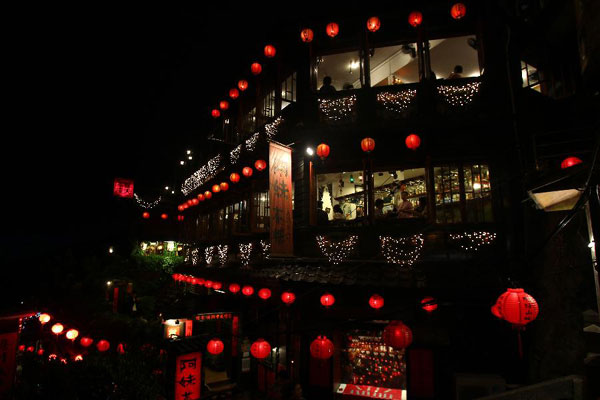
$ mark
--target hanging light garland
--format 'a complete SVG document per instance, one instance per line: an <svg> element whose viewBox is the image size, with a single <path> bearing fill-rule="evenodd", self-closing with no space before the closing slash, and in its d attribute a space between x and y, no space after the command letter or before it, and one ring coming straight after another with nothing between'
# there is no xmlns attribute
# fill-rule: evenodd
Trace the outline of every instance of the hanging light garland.
<svg viewBox="0 0 600 400"><path fill-rule="evenodd" d="M245 244L241 243L239 244L240 258L243 266L248 266L250 259L253 246L252 242Z"/></svg>
<svg viewBox="0 0 600 400"><path fill-rule="evenodd" d="M194 248L191 252L191 257L192 265L196 266L199 262L199 250L198 248Z"/></svg>
<svg viewBox="0 0 600 400"><path fill-rule="evenodd" d="M134 197L138 205L143 208L147 209L151 209L158 205L161 201L162 200L161 196L157 197L159 198L152 202L149 202L145 201L139 197L136 193L134 193Z"/></svg>
<svg viewBox="0 0 600 400"><path fill-rule="evenodd" d="M241 147L242 145L241 144L237 146L230 152L230 162L233 166L234 165L238 162L241 152Z"/></svg>
<svg viewBox="0 0 600 400"><path fill-rule="evenodd" d="M221 162L222 155L218 154L210 160L190 177L185 180L182 186L182 191L186 196L191 192L211 179L218 173Z"/></svg>
<svg viewBox="0 0 600 400"><path fill-rule="evenodd" d="M212 264L213 259L214 255L215 248L214 246L210 246L204 249L205 256L205 260L207 264L208 265Z"/></svg>
<svg viewBox="0 0 600 400"><path fill-rule="evenodd" d="M483 231L476 231L474 232L465 232L461 234L449 234L450 241L457 242L460 247L463 251L468 251L477 252L482 246L486 246L490 245L496 240L497 234L493 232Z"/></svg>
<svg viewBox="0 0 600 400"><path fill-rule="evenodd" d="M394 113L401 113L408 109L416 97L417 89L404 89L406 90L392 92L388 91L384 91L377 94L377 102L383 106L387 110Z"/></svg>
<svg viewBox="0 0 600 400"><path fill-rule="evenodd" d="M461 85L441 85L437 87L438 94L444 98L445 102L454 107L464 107L473 102L474 98L479 92L481 82L472 82Z"/></svg>
<svg viewBox="0 0 600 400"><path fill-rule="evenodd" d="M219 260L219 264L223 267L226 264L228 256L228 245L218 245L217 247L217 251Z"/></svg>
<svg viewBox="0 0 600 400"><path fill-rule="evenodd" d="M260 240L260 243L262 251L262 255L264 259L269 259L270 257L270 253L271 243L265 240Z"/></svg>
<svg viewBox="0 0 600 400"><path fill-rule="evenodd" d="M352 235L346 239L337 242L333 242L327 239L323 236L317 236L316 240L322 254L332 263L337 265L346 260L354 248L358 240L358 235Z"/></svg>
<svg viewBox="0 0 600 400"><path fill-rule="evenodd" d="M274 137L279 133L279 129L284 120L281 116L279 116L271 123L266 124L265 127L265 131L268 139L272 139Z"/></svg>
<svg viewBox="0 0 600 400"><path fill-rule="evenodd" d="M249 138L245 141L245 146L246 150L251 152L255 150L256 146L257 143L259 138L260 132L256 132Z"/></svg>
<svg viewBox="0 0 600 400"><path fill-rule="evenodd" d="M394 238L387 236L379 236L382 254L389 264L396 264L404 266L412 266L416 260L420 257L424 242L423 234L417 234L412 236L399 238Z"/></svg>
<svg viewBox="0 0 600 400"><path fill-rule="evenodd" d="M355 110L356 102L356 95L352 95L350 96L334 99L325 98L319 99L319 108L324 117L328 121L338 122L348 118Z"/></svg>

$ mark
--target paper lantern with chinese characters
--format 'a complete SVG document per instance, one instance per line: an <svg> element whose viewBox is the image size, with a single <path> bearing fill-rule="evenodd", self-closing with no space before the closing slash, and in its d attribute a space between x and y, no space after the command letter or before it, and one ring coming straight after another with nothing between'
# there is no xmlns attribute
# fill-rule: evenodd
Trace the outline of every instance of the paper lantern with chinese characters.
<svg viewBox="0 0 600 400"><path fill-rule="evenodd" d="M217 118L219 118L221 114L219 110L217 109L213 109L211 112L212 117L216 119Z"/></svg>
<svg viewBox="0 0 600 400"><path fill-rule="evenodd" d="M276 53L276 50L274 46L270 44L265 46L264 51L265 57L270 58L271 58L275 57Z"/></svg>
<svg viewBox="0 0 600 400"><path fill-rule="evenodd" d="M414 151L415 150L420 147L421 141L420 137L415 134L411 134L406 137L405 143L407 147L408 148Z"/></svg>
<svg viewBox="0 0 600 400"><path fill-rule="evenodd" d="M204 195L205 199L211 199L212 197L212 192L208 191L205 191Z"/></svg>
<svg viewBox="0 0 600 400"><path fill-rule="evenodd" d="M73 341L78 337L79 333L76 329L71 329L67 331L65 337L66 335L66 338Z"/></svg>
<svg viewBox="0 0 600 400"><path fill-rule="evenodd" d="M319 336L310 344L310 352L312 357L318 359L323 359L321 360L329 359L333 355L334 347L333 343L325 336Z"/></svg>
<svg viewBox="0 0 600 400"><path fill-rule="evenodd" d="M216 338L210 340L207 344L207 350L210 354L217 355L222 353L224 349L224 344L220 339Z"/></svg>
<svg viewBox="0 0 600 400"><path fill-rule="evenodd" d="M197 197L198 201L201 202L205 200L205 198L204 194L198 194Z"/></svg>
<svg viewBox="0 0 600 400"><path fill-rule="evenodd" d="M569 158L565 158L561 163L561 169L565 169L573 166L582 163L582 160L577 157L567 157Z"/></svg>
<svg viewBox="0 0 600 400"><path fill-rule="evenodd" d="M421 308L427 312L431 312L435 311L438 307L437 301L432 297L426 297L421 300Z"/></svg>
<svg viewBox="0 0 600 400"><path fill-rule="evenodd" d="M144 220L145 219L149 219L150 217L150 213L148 212L143 212L142 216Z"/></svg>
<svg viewBox="0 0 600 400"><path fill-rule="evenodd" d="M539 308L536 300L531 296L525 292L522 288L514 289L509 288L504 294L499 297L496 303L496 309L501 318L512 324L516 327L522 327L536 319L539 312Z"/></svg>
<svg viewBox="0 0 600 400"><path fill-rule="evenodd" d="M250 350L252 356L258 359L263 359L269 356L269 355L271 351L271 347L269 343L260 337L259 339L252 344Z"/></svg>
<svg viewBox="0 0 600 400"><path fill-rule="evenodd" d="M369 302L370 307L374 309L379 309L383 307L384 305L384 298L381 296L377 294L375 294L370 297Z"/></svg>
<svg viewBox="0 0 600 400"><path fill-rule="evenodd" d="M40 315L38 318L41 324L44 325L50 321L51 317L49 314L45 313L41 314Z"/></svg>
<svg viewBox="0 0 600 400"><path fill-rule="evenodd" d="M161 219L165 220L168 219L168 215L166 213L162 213L164 214L161 214Z"/></svg>
<svg viewBox="0 0 600 400"><path fill-rule="evenodd" d="M272 293L271 294L271 290L267 288L261 288L258 292L258 297L264 300L266 300L270 298Z"/></svg>
<svg viewBox="0 0 600 400"><path fill-rule="evenodd" d="M82 346L86 348L90 346L93 342L93 339L84 336L80 340L81 347Z"/></svg>
<svg viewBox="0 0 600 400"><path fill-rule="evenodd" d="M370 32L374 32L378 31L381 25L380 19L377 17L376 16L369 18L367 21L367 28Z"/></svg>
<svg viewBox="0 0 600 400"><path fill-rule="evenodd" d="M265 160L259 159L261 160L257 160L254 165L255 165L256 170L260 171L258 172L265 170L267 165Z"/></svg>
<svg viewBox="0 0 600 400"><path fill-rule="evenodd" d="M239 97L239 93L238 89L234 88L231 88L229 92L229 96L230 98L235 100L236 99Z"/></svg>
<svg viewBox="0 0 600 400"><path fill-rule="evenodd" d="M54 334L59 335L63 332L64 328L63 324L57 323L53 325L51 329Z"/></svg>
<svg viewBox="0 0 600 400"><path fill-rule="evenodd" d="M254 76L259 75L262 71L262 67L260 63L256 62L251 65L251 71Z"/></svg>
<svg viewBox="0 0 600 400"><path fill-rule="evenodd" d="M213 193L217 193L221 191L220 186L217 184L216 184L212 186L212 191Z"/></svg>
<svg viewBox="0 0 600 400"><path fill-rule="evenodd" d="M320 301L323 306L328 307L332 306L335 302L335 297L332 295L328 293L321 295Z"/></svg>
<svg viewBox="0 0 600 400"><path fill-rule="evenodd" d="M229 291L234 294L238 293L240 290L240 285L236 283L233 283L229 285Z"/></svg>
<svg viewBox="0 0 600 400"><path fill-rule="evenodd" d="M309 28L303 28L300 35L302 41L306 43L311 43L314 37L314 32Z"/></svg>
<svg viewBox="0 0 600 400"><path fill-rule="evenodd" d="M282 302L288 305L290 305L293 303L294 303L296 297L294 293L286 291L282 293L281 298Z"/></svg>
<svg viewBox="0 0 600 400"><path fill-rule="evenodd" d="M363 152L369 153L374 150L375 146L375 140L369 137L365 137L367 138L362 139L361 143L361 147Z"/></svg>
<svg viewBox="0 0 600 400"><path fill-rule="evenodd" d="M222 182L219 184L221 191L227 191L229 188L229 184L226 182Z"/></svg>
<svg viewBox="0 0 600 400"><path fill-rule="evenodd" d="M330 153L330 148L327 144L323 143L322 143L317 146L317 155L323 160L325 160L328 156Z"/></svg>
<svg viewBox="0 0 600 400"><path fill-rule="evenodd" d="M240 179L240 175L239 174L234 172L235 173L230 174L230 181L233 183L238 183Z"/></svg>
<svg viewBox="0 0 600 400"><path fill-rule="evenodd" d="M253 173L253 172L252 168L248 167L244 167L242 171L242 174L246 177L251 177Z"/></svg>
<svg viewBox="0 0 600 400"><path fill-rule="evenodd" d="M457 20L463 18L466 14L466 6L462 3L455 3L451 8L451 17Z"/></svg>
<svg viewBox="0 0 600 400"><path fill-rule="evenodd" d="M245 91L248 87L248 81L244 80L239 80L238 83L238 87L241 91Z"/></svg>
<svg viewBox="0 0 600 400"><path fill-rule="evenodd" d="M422 13L418 11L414 11L409 14L408 21L411 26L415 27L419 26L422 22L423 16L422 18Z"/></svg>
<svg viewBox="0 0 600 400"><path fill-rule="evenodd" d="M326 31L327 35L333 38L334 37L338 35L339 31L339 25L333 21L326 26Z"/></svg>
<svg viewBox="0 0 600 400"><path fill-rule="evenodd" d="M246 296L251 296L254 292L254 288L252 287L253 286L247 285L242 288L242 293Z"/></svg>
<svg viewBox="0 0 600 400"><path fill-rule="evenodd" d="M96 345L98 351L102 352L106 352L110 347L110 343L106 340L100 340Z"/></svg>
<svg viewBox="0 0 600 400"><path fill-rule="evenodd" d="M400 321L392 321L385 327L382 336L383 342L387 345L395 348L399 348L403 349L409 346L412 342L412 333L411 329Z"/></svg>

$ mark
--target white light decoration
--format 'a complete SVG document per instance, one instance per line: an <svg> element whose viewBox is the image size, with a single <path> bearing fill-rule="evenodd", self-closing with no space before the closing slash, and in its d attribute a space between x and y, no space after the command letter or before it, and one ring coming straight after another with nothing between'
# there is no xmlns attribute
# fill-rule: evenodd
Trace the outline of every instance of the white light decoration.
<svg viewBox="0 0 600 400"><path fill-rule="evenodd" d="M240 258L243 266L248 266L252 251L253 245L251 242L246 244L239 243Z"/></svg>
<svg viewBox="0 0 600 400"><path fill-rule="evenodd" d="M423 234L418 234L407 237L395 238L387 236L379 236L382 254L389 264L396 264L404 266L412 266L419 257L420 257L424 242Z"/></svg>
<svg viewBox="0 0 600 400"><path fill-rule="evenodd" d="M211 179L218 173L222 158L220 154L210 160L190 177L185 180L182 186L182 191L186 196L191 192L199 187Z"/></svg>
<svg viewBox="0 0 600 400"><path fill-rule="evenodd" d="M379 103L387 110L394 113L400 113L408 109L408 108L416 97L417 89L405 89L405 90L393 92L387 91L381 92L377 94L377 102Z"/></svg>
<svg viewBox="0 0 600 400"><path fill-rule="evenodd" d="M329 121L339 122L345 119L354 112L356 104L356 95L352 95L346 97L331 99L328 98L318 99L319 103L319 108L325 119Z"/></svg>
<svg viewBox="0 0 600 400"><path fill-rule="evenodd" d="M259 138L260 132L256 132L249 138L245 141L245 147L247 151L254 151Z"/></svg>
<svg viewBox="0 0 600 400"><path fill-rule="evenodd" d="M241 152L241 144L237 146L230 152L230 163L233 165L237 163L239 159Z"/></svg>
<svg viewBox="0 0 600 400"><path fill-rule="evenodd" d="M437 87L438 94L442 96L446 103L455 107L464 107L473 102L474 98L479 92L481 82L473 82L461 85L441 85Z"/></svg>
<svg viewBox="0 0 600 400"><path fill-rule="evenodd" d="M271 123L269 123L265 125L265 131L268 139L272 139L274 137L279 133L279 129L280 125L284 122L284 120L281 116L277 118Z"/></svg>
<svg viewBox="0 0 600 400"><path fill-rule="evenodd" d="M491 245L497 236L495 232L481 231L477 231L473 232L465 232L461 234L449 234L450 241L458 243L460 248L465 251L471 251L475 252L479 250L482 246Z"/></svg>
<svg viewBox="0 0 600 400"><path fill-rule="evenodd" d="M217 247L217 251L220 265L222 267L226 264L228 256L228 245L218 245Z"/></svg>
<svg viewBox="0 0 600 400"><path fill-rule="evenodd" d="M185 264L189 264L191 260L190 255L190 249L188 248L187 247L184 251L184 262Z"/></svg>
<svg viewBox="0 0 600 400"><path fill-rule="evenodd" d="M209 265L212 263L214 255L215 248L214 246L210 246L206 248L205 248L204 252L205 256L205 260L208 266Z"/></svg>
<svg viewBox="0 0 600 400"><path fill-rule="evenodd" d="M199 250L198 248L194 248L191 252L191 257L192 265L196 266L199 262Z"/></svg>
<svg viewBox="0 0 600 400"><path fill-rule="evenodd" d="M353 235L343 240L335 242L333 242L323 236L317 236L316 240L322 254L333 264L339 264L347 259L350 254L357 244L358 239L358 235Z"/></svg>
<svg viewBox="0 0 600 400"><path fill-rule="evenodd" d="M262 255L264 259L269 259L270 257L270 253L271 243L265 240L261 240L260 243L262 251Z"/></svg>
<svg viewBox="0 0 600 400"><path fill-rule="evenodd" d="M143 208L147 209L151 209L153 208L160 203L162 199L160 195L155 201L151 202L144 201L144 200L139 197L136 193L134 193L134 197L138 205Z"/></svg>

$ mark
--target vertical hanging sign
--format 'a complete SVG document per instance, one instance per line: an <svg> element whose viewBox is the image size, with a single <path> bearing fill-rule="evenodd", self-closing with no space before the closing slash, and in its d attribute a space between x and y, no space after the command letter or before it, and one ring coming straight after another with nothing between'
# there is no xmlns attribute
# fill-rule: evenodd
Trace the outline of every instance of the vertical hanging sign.
<svg viewBox="0 0 600 400"><path fill-rule="evenodd" d="M271 256L293 256L293 226L292 203L292 193L291 148L281 145L270 141L269 154L269 190L270 226Z"/></svg>
<svg viewBox="0 0 600 400"><path fill-rule="evenodd" d="M176 360L175 371L175 400L196 400L200 399L201 389L201 352L195 352L177 356Z"/></svg>

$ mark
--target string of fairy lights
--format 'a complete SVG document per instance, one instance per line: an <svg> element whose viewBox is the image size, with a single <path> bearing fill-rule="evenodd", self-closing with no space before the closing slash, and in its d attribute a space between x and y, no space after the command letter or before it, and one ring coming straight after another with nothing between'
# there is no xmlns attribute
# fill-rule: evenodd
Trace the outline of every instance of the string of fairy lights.
<svg viewBox="0 0 600 400"><path fill-rule="evenodd" d="M479 92L481 82L472 82L460 85L439 85L437 88L438 94L441 95L445 102L454 107L464 107L472 103L475 97Z"/></svg>
<svg viewBox="0 0 600 400"><path fill-rule="evenodd" d="M253 246L252 242L248 243L241 243L237 246L239 247L240 259L243 266L246 267L249 265L250 260L253 247Z"/></svg>
<svg viewBox="0 0 600 400"><path fill-rule="evenodd" d="M245 147L247 151L251 152L255 150L260 134L260 132L256 132L245 141Z"/></svg>
<svg viewBox="0 0 600 400"><path fill-rule="evenodd" d="M324 236L317 236L316 239L318 245L321 252L329 261L331 263L335 265L339 264L347 259L354 249L358 241L358 235L352 235L345 239L335 242L328 239Z"/></svg>
<svg viewBox="0 0 600 400"><path fill-rule="evenodd" d="M477 231L475 232L468 232L453 234L449 234L450 241L458 243L459 247L464 251L470 251L475 252L479 251L481 247L490 245L497 239L497 234L493 232L483 231Z"/></svg>
<svg viewBox="0 0 600 400"><path fill-rule="evenodd" d="M200 257L198 248L194 248L191 252L191 261L194 266L198 265L199 261L200 261L199 258Z"/></svg>
<svg viewBox="0 0 600 400"><path fill-rule="evenodd" d="M357 99L356 94L336 99L320 98L319 101L319 108L326 121L339 122L346 119L355 112L356 102Z"/></svg>
<svg viewBox="0 0 600 400"><path fill-rule="evenodd" d="M213 246L208 246L210 247L206 247L204 251L205 256L205 260L207 264L208 265L212 264L213 259L215 250L215 247Z"/></svg>
<svg viewBox="0 0 600 400"><path fill-rule="evenodd" d="M280 116L279 116L271 123L267 123L265 126L265 132L269 140L273 138L278 134L280 125L284 122L284 119Z"/></svg>
<svg viewBox="0 0 600 400"><path fill-rule="evenodd" d="M270 257L271 242L264 240L260 240L261 249L262 251L262 255L264 259L269 259Z"/></svg>
<svg viewBox="0 0 600 400"><path fill-rule="evenodd" d="M139 206L145 209L151 209L158 205L161 202L162 198L160 195L155 201L149 202L144 200L135 193L134 192L134 197L136 201Z"/></svg>
<svg viewBox="0 0 600 400"><path fill-rule="evenodd" d="M182 186L182 192L187 195L211 179L214 178L219 171L219 168L221 164L222 158L220 154L218 154L210 160L203 166L188 178L184 182Z"/></svg>
<svg viewBox="0 0 600 400"><path fill-rule="evenodd" d="M417 91L416 89L405 89L405 90L394 92L388 91L384 91L377 94L376 98L378 103L380 104L387 110L394 113L401 113L407 110L416 97Z"/></svg>
<svg viewBox="0 0 600 400"><path fill-rule="evenodd" d="M411 267L417 260L420 257L424 242L423 234L417 234L407 237L395 238L388 236L380 236L380 245L382 253L387 262L391 264L394 264Z"/></svg>
<svg viewBox="0 0 600 400"><path fill-rule="evenodd" d="M234 148L230 153L230 162L232 165L236 164L239 160L240 155L241 153L242 145L240 144Z"/></svg>
<svg viewBox="0 0 600 400"><path fill-rule="evenodd" d="M222 267L227 263L228 257L228 245L224 244L225 245L218 245L217 247L217 251L219 263Z"/></svg>

